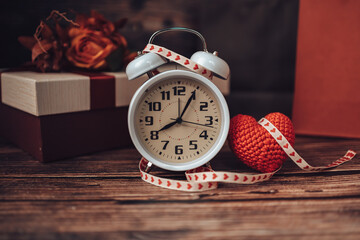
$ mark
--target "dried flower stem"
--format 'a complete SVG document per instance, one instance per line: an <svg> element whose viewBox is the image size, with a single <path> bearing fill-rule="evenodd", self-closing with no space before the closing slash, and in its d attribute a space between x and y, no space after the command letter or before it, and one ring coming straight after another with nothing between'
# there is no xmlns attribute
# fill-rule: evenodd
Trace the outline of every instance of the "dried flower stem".
<svg viewBox="0 0 360 240"><path fill-rule="evenodd" d="M48 17L47 16L46 20L49 20L55 16L55 17L58 16L63 19L67 22L68 22L77 27L81 26L80 25L72 20L68 19L65 15L67 13L60 13L60 12L56 10L52 10L52 11ZM48 53L47 52L43 47L41 43L41 35L40 37L41 32L44 27L44 23L45 22L41 21L38 27L37 27L35 32L34 35L33 35L39 45L39 46L44 53Z"/></svg>
<svg viewBox="0 0 360 240"><path fill-rule="evenodd" d="M59 16L66 21L74 25L75 26L79 27L80 25L72 20L68 19L65 15L67 13L60 13L60 12L56 10L52 10L52 11L48 17L45 19L48 20L55 15L58 15Z"/></svg>

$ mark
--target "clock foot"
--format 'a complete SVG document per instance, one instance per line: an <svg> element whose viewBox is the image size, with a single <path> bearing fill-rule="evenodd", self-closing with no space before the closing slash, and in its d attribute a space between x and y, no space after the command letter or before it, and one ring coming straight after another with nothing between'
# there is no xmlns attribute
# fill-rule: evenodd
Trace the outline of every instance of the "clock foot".
<svg viewBox="0 0 360 240"><path fill-rule="evenodd" d="M202 166L209 168L210 169L212 169L211 166L210 161L206 163Z"/></svg>
<svg viewBox="0 0 360 240"><path fill-rule="evenodd" d="M150 162L148 162L146 168L145 167L145 172L148 173L151 171L153 164Z"/></svg>

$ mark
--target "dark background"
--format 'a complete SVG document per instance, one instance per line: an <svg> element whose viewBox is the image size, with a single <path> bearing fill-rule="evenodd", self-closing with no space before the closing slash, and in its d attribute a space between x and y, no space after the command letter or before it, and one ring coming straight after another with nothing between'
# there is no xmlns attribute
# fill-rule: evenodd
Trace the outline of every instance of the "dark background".
<svg viewBox="0 0 360 240"><path fill-rule="evenodd" d="M274 111L279 111L291 116L291 111L294 82L298 8L298 0L224 0L220 1L202 0L185 1L173 0L102 0L65 0L61 1L47 0L33 0L29 1L11 0L3 2L0 11L1 42L0 55L0 68L16 67L30 60L31 53L17 42L17 37L21 35L32 35L41 19L46 18L52 10L66 11L70 9L87 14L92 8L103 14L109 19L114 21L124 17L128 17L128 23L122 31L128 41L130 48L134 50L139 50L143 49L152 33L162 28L176 26L193 28L203 34L207 42L209 51L217 50L220 57L227 61L231 69L231 94L227 97L232 116L239 113L260 117ZM187 33L170 34L166 35L166 41L160 37L156 43L164 45L189 57L197 50L201 50L200 41Z"/></svg>

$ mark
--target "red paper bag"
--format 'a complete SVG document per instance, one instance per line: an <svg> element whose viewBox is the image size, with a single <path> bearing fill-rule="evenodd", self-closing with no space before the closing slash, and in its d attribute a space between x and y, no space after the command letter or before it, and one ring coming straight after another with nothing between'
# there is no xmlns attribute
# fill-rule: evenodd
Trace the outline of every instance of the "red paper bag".
<svg viewBox="0 0 360 240"><path fill-rule="evenodd" d="M293 107L293 120L296 132L298 134L360 138L360 1L356 0L300 0L297 49L295 91Z"/></svg>

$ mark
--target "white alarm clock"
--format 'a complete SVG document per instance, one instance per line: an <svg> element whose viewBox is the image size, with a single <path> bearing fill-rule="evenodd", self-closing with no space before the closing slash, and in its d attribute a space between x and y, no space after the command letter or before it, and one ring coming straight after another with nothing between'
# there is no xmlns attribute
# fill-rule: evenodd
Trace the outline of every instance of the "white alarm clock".
<svg viewBox="0 0 360 240"><path fill-rule="evenodd" d="M146 51L127 65L126 73L130 81L146 73L151 77L135 92L129 106L128 119L128 125L131 138L136 148L142 156L155 165L161 168L174 171L180 171L192 169L207 163L219 152L226 140L229 128L230 117L227 103L219 89L209 79L213 75L226 80L229 78L230 71L226 62L218 57L216 51L213 55L207 51L205 40L201 34L191 29L183 28L170 28L155 32L151 37ZM196 34L202 41L204 50L197 52L189 59L164 48L152 44L156 35L169 31L184 31ZM169 70L155 75L151 74L160 66L171 62L177 62L191 70Z"/></svg>

